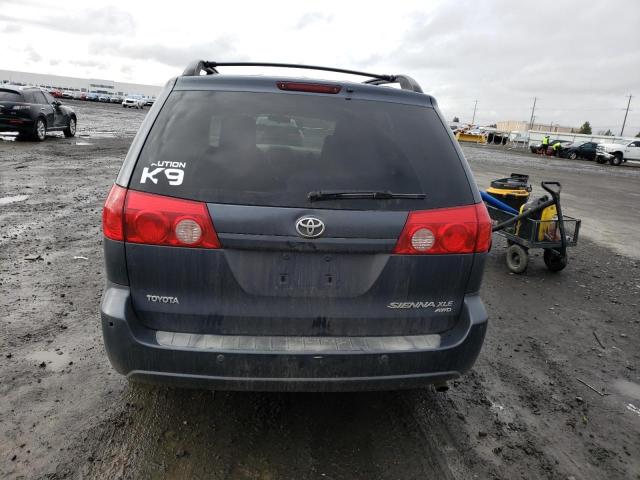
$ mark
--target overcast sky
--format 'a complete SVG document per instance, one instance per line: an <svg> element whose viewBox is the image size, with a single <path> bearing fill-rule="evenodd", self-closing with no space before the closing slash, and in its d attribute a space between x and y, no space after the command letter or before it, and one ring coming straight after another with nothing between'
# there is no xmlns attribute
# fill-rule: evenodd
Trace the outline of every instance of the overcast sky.
<svg viewBox="0 0 640 480"><path fill-rule="evenodd" d="M326 65L384 73L406 73L417 79L425 91L435 95L447 119L458 115L462 121L471 121L475 99L479 102L476 120L484 124L506 119L529 120L533 99L537 96L536 121L578 126L588 119L597 130L610 128L619 135L628 94L634 95L625 133L634 135L640 131L640 0L585 1L581 0L531 1L409 1L365 2L245 1L227 2L182 0L175 2L117 1L69 0L58 2L35 0L0 0L0 69L4 69L126 81L161 85L193 59L288 62Z"/></svg>

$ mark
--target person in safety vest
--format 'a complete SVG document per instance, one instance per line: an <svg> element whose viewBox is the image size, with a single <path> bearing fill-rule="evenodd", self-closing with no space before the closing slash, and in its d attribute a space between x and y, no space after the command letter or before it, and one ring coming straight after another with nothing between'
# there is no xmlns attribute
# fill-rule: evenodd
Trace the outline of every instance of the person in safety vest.
<svg viewBox="0 0 640 480"><path fill-rule="evenodd" d="M559 157L560 151L562 147L560 142L556 142L553 146L552 145L553 155Z"/></svg>
<svg viewBox="0 0 640 480"><path fill-rule="evenodd" d="M549 145L549 141L550 139L549 135L545 135L542 140L541 154L545 155L547 154L547 150Z"/></svg>

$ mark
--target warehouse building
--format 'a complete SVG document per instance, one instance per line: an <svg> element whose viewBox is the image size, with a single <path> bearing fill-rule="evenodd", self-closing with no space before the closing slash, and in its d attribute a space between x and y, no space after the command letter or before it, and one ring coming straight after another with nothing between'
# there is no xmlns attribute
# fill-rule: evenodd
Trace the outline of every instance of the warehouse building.
<svg viewBox="0 0 640 480"><path fill-rule="evenodd" d="M524 132L530 130L563 133L573 133L578 131L579 127L562 126L556 123L533 123L532 125L527 121L523 121L510 120L508 121L504 121L496 122L496 126L497 130L510 132L517 131Z"/></svg>
<svg viewBox="0 0 640 480"><path fill-rule="evenodd" d="M66 90L82 92L92 92L113 95L125 96L126 95L141 95L147 97L154 97L158 95L162 87L153 85L138 84L99 79L90 79L24 72L5 70L0 70L0 84L5 83L39 86L46 88L56 88L62 90Z"/></svg>

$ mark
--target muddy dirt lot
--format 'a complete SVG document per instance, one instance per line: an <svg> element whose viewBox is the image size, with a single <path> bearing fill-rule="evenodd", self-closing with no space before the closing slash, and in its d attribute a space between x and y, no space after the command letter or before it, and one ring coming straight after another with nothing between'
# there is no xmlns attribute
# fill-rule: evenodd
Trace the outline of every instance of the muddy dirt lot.
<svg viewBox="0 0 640 480"><path fill-rule="evenodd" d="M98 310L103 282L100 219L102 203L145 111L125 110L118 106L69 102L78 108L80 137L52 136L42 143L16 142L9 135L0 140L0 472L1 478L34 478L395 479L640 479L640 212L640 168L600 166L590 162L544 159L507 151L476 147L464 149L482 188L490 179L517 171L530 172L536 185L541 179L557 179L565 184L565 211L584 218L583 237L564 272L551 275L538 255L524 276L509 275L504 262L504 243L497 239L488 262L483 293L491 317L490 330L475 369L444 394L430 390L350 394L278 394L195 391L130 385L111 369L102 347Z"/></svg>

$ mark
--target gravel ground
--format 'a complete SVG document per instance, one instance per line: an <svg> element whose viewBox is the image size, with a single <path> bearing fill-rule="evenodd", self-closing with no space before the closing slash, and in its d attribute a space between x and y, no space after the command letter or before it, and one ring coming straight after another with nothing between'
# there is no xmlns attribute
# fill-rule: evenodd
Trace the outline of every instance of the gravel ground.
<svg viewBox="0 0 640 480"><path fill-rule="evenodd" d="M145 111L125 110L118 106L68 102L77 108L81 136L71 140L56 135L39 144L13 141L11 136L0 137L0 360L0 473L3 478L42 478L387 479L640 479L640 306L640 272L638 200L640 169L549 159L489 148L464 148L481 187L490 179L517 171L532 173L533 180L556 179L564 183L565 212L584 218L583 236L565 271L554 275L546 270L540 256L534 257L526 275L510 275L504 263L504 242L497 238L487 264L483 293L491 318L490 330L476 367L444 394L430 390L349 394L281 394L217 392L131 386L111 369L102 346L98 310L103 281L100 223L101 205Z"/></svg>

